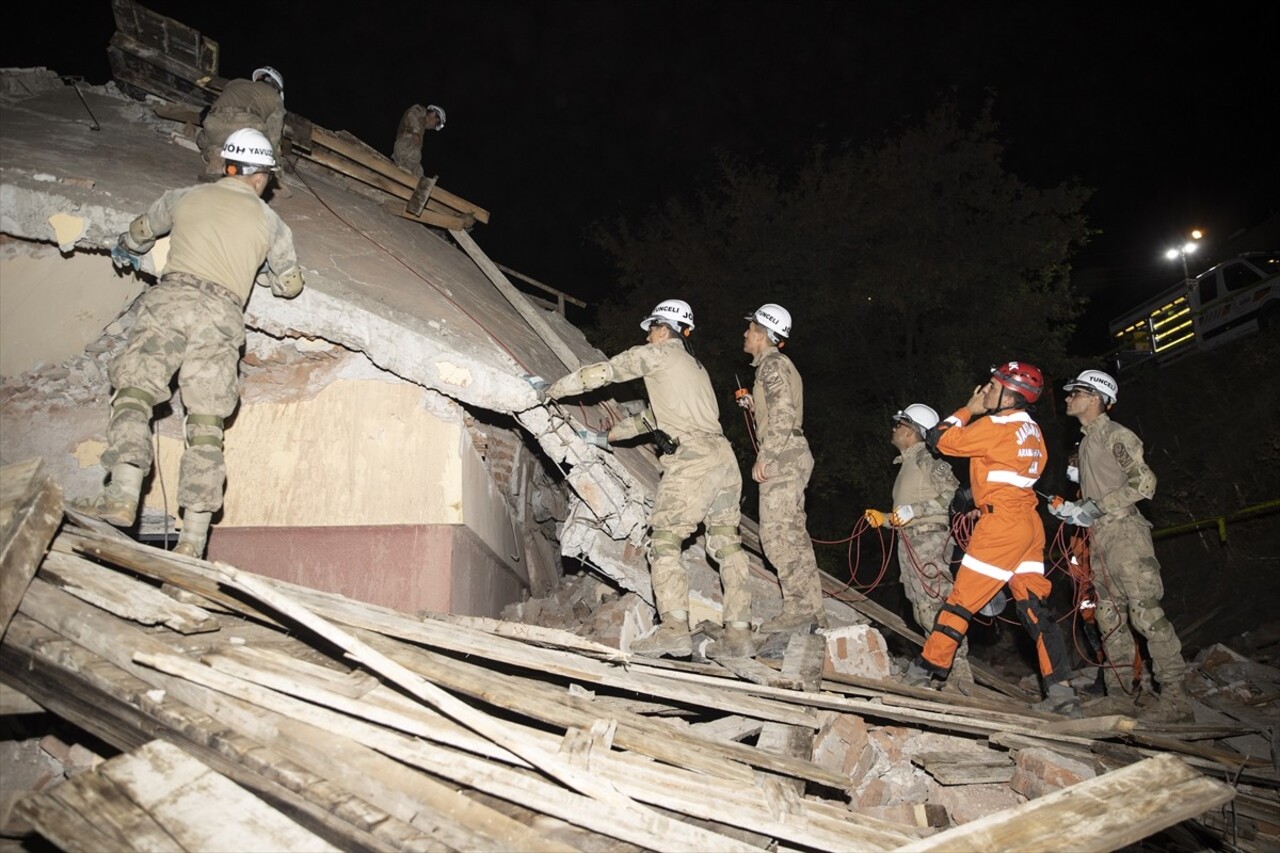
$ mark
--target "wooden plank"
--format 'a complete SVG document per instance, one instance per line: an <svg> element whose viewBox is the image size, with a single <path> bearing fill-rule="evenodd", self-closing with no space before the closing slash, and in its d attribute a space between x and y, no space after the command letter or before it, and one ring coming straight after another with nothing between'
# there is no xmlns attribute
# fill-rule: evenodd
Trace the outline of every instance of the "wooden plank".
<svg viewBox="0 0 1280 853"><path fill-rule="evenodd" d="M120 535L114 530L109 534L87 529L65 530L54 540L53 549L70 553L82 553L138 572L148 577L194 592L235 612L249 616L269 624L277 624L273 615L222 589L207 563L141 544Z"/></svg>
<svg viewBox="0 0 1280 853"><path fill-rule="evenodd" d="M34 458L0 468L0 639L4 634L62 519L62 495L56 483L42 471L42 459Z"/></svg>
<svg viewBox="0 0 1280 853"><path fill-rule="evenodd" d="M453 214L447 214L426 210L416 215L410 213L391 201L383 205L385 210L399 217L446 230L465 229L473 226L475 221Z"/></svg>
<svg viewBox="0 0 1280 853"><path fill-rule="evenodd" d="M1126 846L1161 830L1229 802L1235 796L1232 786L1203 776L1175 756L1163 755L1091 779L1045 796L898 848L903 851L1011 851L1043 849L1046 839L1054 839L1075 851L1110 851Z"/></svg>
<svg viewBox="0 0 1280 853"><path fill-rule="evenodd" d="M481 759L440 749L422 740L406 737L276 695L255 694L207 669L169 655L154 662L162 668L172 667L219 690L248 699L286 715L356 739L405 762L451 778L463 784L647 848L676 849L740 849L727 839L694 827L651 824L633 814L614 809L553 786L538 777L515 778ZM697 817L714 814L736 825L818 849L854 849L899 844L906 838L882 823L853 814L841 805L827 807L806 800L799 814L780 816L772 812L762 793L747 785L707 784L705 776L658 764L630 753L596 752L591 756L590 767L639 799L667 809ZM553 734L524 726L519 735L532 743L547 744L557 740Z"/></svg>
<svg viewBox="0 0 1280 853"><path fill-rule="evenodd" d="M455 229L450 232L456 241L515 309L569 370L577 370L582 362L564 342L542 314L531 306L525 297L506 277L479 247L466 231Z"/></svg>
<svg viewBox="0 0 1280 853"><path fill-rule="evenodd" d="M390 160L323 128L313 125L311 137L313 144L321 145L385 177L409 190L407 201L418 182L418 178L400 169ZM433 198L445 206L460 212L470 214L479 222L488 224L490 216L488 211L437 186L432 193Z"/></svg>
<svg viewBox="0 0 1280 853"><path fill-rule="evenodd" d="M227 676L172 655L143 657L147 664L316 726L322 727L336 735L350 736L397 759L519 803L523 803L606 834L650 846L656 844L663 849L721 848L725 839L677 826L665 819L653 821L649 815L629 810L619 810L548 784L527 779L515 784L495 773L491 766L459 754L451 754L416 740L274 694L247 687L245 682L238 684Z"/></svg>
<svg viewBox="0 0 1280 853"><path fill-rule="evenodd" d="M23 604L23 612L87 647L113 663L227 726L271 747L304 768L376 806L434 839L433 849L491 847L534 850L561 850L561 846L531 834L524 828L393 759L377 753L336 732L326 734L310 726L190 684L133 663L133 654L172 655L165 643L36 579Z"/></svg>
<svg viewBox="0 0 1280 853"><path fill-rule="evenodd" d="M965 751L920 753L912 757L912 762L920 766L942 785L961 785L985 783L1006 783L1011 780L1015 767L1014 762L1009 753L994 750L980 751Z"/></svg>
<svg viewBox="0 0 1280 853"><path fill-rule="evenodd" d="M53 712L122 750L134 749L159 735L171 739L323 837L345 848L378 851L403 849L422 833L299 767L279 753L230 730L175 700L168 691L150 691L152 686L20 613L0 650L0 676L19 685ZM92 849L111 849L110 844Z"/></svg>
<svg viewBox="0 0 1280 853"><path fill-rule="evenodd" d="M314 850L333 851L337 849L268 806L259 799L172 744L154 740L139 750L109 760L94 771L94 775L108 779L150 815L187 850Z"/></svg>
<svg viewBox="0 0 1280 853"><path fill-rule="evenodd" d="M45 713L45 708L22 691L5 683L0 683L0 716L32 714Z"/></svg>
<svg viewBox="0 0 1280 853"><path fill-rule="evenodd" d="M405 212L414 217L422 213L437 181L437 176L428 177L424 175L419 180L412 194L405 207Z"/></svg>
<svg viewBox="0 0 1280 853"><path fill-rule="evenodd" d="M602 785L556 757L536 749L530 749L510 736L502 723L479 712L337 626L303 607L257 578L220 563L218 567L227 582L335 643L353 657L425 702L514 753L578 792L622 808L638 808L636 804L611 785Z"/></svg>
<svg viewBox="0 0 1280 853"><path fill-rule="evenodd" d="M56 551L48 554L40 571L41 577L80 599L124 618L145 625L162 624L178 633L189 634L217 631L220 627L216 618L201 608L176 601L156 588L75 556Z"/></svg>
<svg viewBox="0 0 1280 853"><path fill-rule="evenodd" d="M718 719L692 725L691 729L701 737L713 740L740 741L747 737L756 736L764 725L761 721L736 715L728 715Z"/></svg>

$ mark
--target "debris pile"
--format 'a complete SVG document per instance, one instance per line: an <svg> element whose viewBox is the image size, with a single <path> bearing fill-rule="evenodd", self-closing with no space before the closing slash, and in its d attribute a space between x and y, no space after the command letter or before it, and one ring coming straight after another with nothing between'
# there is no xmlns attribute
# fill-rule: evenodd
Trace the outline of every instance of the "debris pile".
<svg viewBox="0 0 1280 853"><path fill-rule="evenodd" d="M1154 727L1123 717L1071 721L1033 713L1017 700L942 694L834 671L821 635L796 634L776 668L758 660L711 663L644 661L566 631L475 617L402 613L153 549L82 518L29 512L41 489L7 488L5 539L39 555L0 643L0 680L123 753L17 802L7 830L29 826L63 847L129 847L139 821L186 849L235 842L247 849L273 844L351 849L595 849L621 841L624 849L930 849L948 846L1035 847L1065 836L1097 849L1117 848L1200 815L1176 831L1229 833L1242 848L1274 842L1277 776L1271 762L1204 741L1257 736L1254 726L1240 722ZM1215 649L1213 672L1233 682L1263 677L1227 653ZM1098 802L1122 813L1125 820L1101 819ZM7 561L5 581L23 576ZM233 790L245 806L226 807Z"/></svg>

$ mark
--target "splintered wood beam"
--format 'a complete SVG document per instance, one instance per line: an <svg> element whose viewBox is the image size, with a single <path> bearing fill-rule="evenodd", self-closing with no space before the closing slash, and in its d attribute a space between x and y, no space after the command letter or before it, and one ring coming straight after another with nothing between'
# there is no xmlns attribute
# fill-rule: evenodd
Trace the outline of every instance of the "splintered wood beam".
<svg viewBox="0 0 1280 853"><path fill-rule="evenodd" d="M121 849L244 850L253 849L337 851L335 847L297 824L261 800L174 745L156 740L20 802L17 813L31 823L40 833L64 849Z"/></svg>
<svg viewBox="0 0 1280 853"><path fill-rule="evenodd" d="M1121 848L1178 823L1230 802L1236 793L1230 785L1202 775L1172 755L1161 755L1089 780L898 848L902 851L987 851L1044 849L1047 839L1058 839L1057 843L1074 851L1109 851Z"/></svg>
<svg viewBox="0 0 1280 853"><path fill-rule="evenodd" d="M0 638L4 634L62 519L62 498L60 490L52 478L42 472L42 459L34 458L0 468Z"/></svg>
<svg viewBox="0 0 1280 853"><path fill-rule="evenodd" d="M569 370L577 370L581 365L581 361L551 327L545 317L531 306L523 293L516 289L488 256L484 253L467 232L455 229L450 232L456 241L515 309Z"/></svg>
<svg viewBox="0 0 1280 853"><path fill-rule="evenodd" d="M422 212L438 179L437 175L429 177L423 176L418 182L406 206L406 213L416 216Z"/></svg>
<svg viewBox="0 0 1280 853"><path fill-rule="evenodd" d="M390 160L323 128L312 125L311 136L312 143L321 145L372 170L409 190L408 199L418 184L419 179L398 167ZM431 197L448 207L461 212L470 214L479 222L488 224L490 215L487 210L437 186L431 192Z"/></svg>
<svg viewBox="0 0 1280 853"><path fill-rule="evenodd" d="M393 202L388 202L383 206L385 210L399 217L448 230L463 229L474 226L474 220L469 217L463 218L453 214L443 214L429 210L425 210L415 215Z"/></svg>

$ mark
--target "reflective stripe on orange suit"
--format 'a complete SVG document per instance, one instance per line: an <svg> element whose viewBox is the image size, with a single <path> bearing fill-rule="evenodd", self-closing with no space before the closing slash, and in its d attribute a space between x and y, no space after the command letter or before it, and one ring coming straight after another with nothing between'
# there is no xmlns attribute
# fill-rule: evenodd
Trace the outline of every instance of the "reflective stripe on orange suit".
<svg viewBox="0 0 1280 853"><path fill-rule="evenodd" d="M1025 605L1019 610L1034 638L1040 670L1046 678L1068 664L1060 633L1052 620L1042 625L1034 612L1024 610L1030 596L1047 601L1052 587L1044 575L1044 528L1036 512L1037 500L1032 488L1047 463L1047 453L1039 427L1025 411L988 416L969 425L969 412L963 408L950 417L954 426L942 433L936 449L949 456L970 457L970 484L976 504L982 511L956 576L954 588L938 617L923 650L923 660L941 674L949 671L959 642L940 628L948 628L963 637L970 621L954 612L952 608L975 614L1007 584L1015 601ZM1067 677L1057 672L1054 681Z"/></svg>

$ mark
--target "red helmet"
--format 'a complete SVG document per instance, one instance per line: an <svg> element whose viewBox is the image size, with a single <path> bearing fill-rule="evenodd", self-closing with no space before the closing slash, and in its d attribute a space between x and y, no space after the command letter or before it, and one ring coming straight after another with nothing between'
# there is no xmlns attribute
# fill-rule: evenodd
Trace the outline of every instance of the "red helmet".
<svg viewBox="0 0 1280 853"><path fill-rule="evenodd" d="M1044 380L1042 372L1035 366L1025 362L1011 361L992 369L992 379L1003 387L1022 396L1028 404L1035 403L1043 392Z"/></svg>

